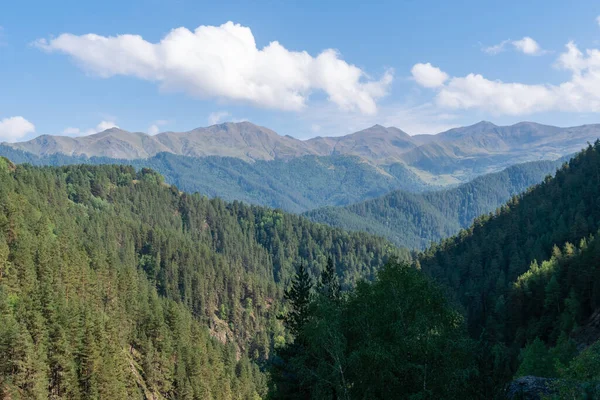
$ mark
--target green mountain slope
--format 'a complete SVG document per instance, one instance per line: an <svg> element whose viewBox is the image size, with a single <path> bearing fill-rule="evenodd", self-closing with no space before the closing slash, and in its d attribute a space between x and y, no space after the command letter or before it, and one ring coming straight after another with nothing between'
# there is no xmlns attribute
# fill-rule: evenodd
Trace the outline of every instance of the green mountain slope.
<svg viewBox="0 0 600 400"><path fill-rule="evenodd" d="M571 160L567 165L558 171L554 179L548 179L525 194L515 197L495 214L482 216L467 230L428 249L420 259L421 268L455 289L469 313L471 329L479 329L493 313L495 295L528 269L529 265L534 259L543 260L548 258L554 245L561 247L568 241L576 243L582 238L595 232L600 226L600 212L597 203L600 188L598 184L600 177L600 144L591 146Z"/></svg>
<svg viewBox="0 0 600 400"><path fill-rule="evenodd" d="M417 249L422 249L431 243L452 235L469 226L476 217L494 210L516 194L537 183L541 182L544 177L555 172L563 160L526 163L510 167L501 172L481 176L468 183L449 189L418 194L396 191L382 197L342 207L327 207L307 212L303 214L312 220L348 230L363 231L383 236L400 246Z"/></svg>
<svg viewBox="0 0 600 400"><path fill-rule="evenodd" d="M599 301L596 281L598 272L596 240L588 238L600 229L600 142L596 142L574 158L550 178L520 196L516 196L493 215L485 215L477 219L471 227L455 236L431 247L418 257L417 266L445 286L448 294L464 308L470 333L482 341L483 348L482 373L490 376L489 380L501 385L519 369L523 374L536 373L535 362L546 365L546 373L567 376L569 371L554 365L554 360L543 355L545 346L558 346L556 360L566 363L575 354L565 355L569 346L569 336L583 346L598 339L598 332L583 334L575 328L580 324L586 326L589 319L598 312ZM531 343L524 352L519 359L519 350L527 343ZM568 243L581 244L579 250Z"/></svg>
<svg viewBox="0 0 600 400"><path fill-rule="evenodd" d="M283 310L282 293L300 260L316 275L329 257L333 258L343 286L349 288L358 278L370 279L389 256L402 253L382 239L362 234L350 234L274 210L181 193L177 188L163 184L161 176L147 169L137 172L130 166L92 166L46 167L16 166L0 158L0 391L10 398L153 398L252 398L266 394L264 377L249 359L265 360L276 343L282 344L290 339L276 316Z"/></svg>
<svg viewBox="0 0 600 400"><path fill-rule="evenodd" d="M125 160L97 157L92 158L67 156L60 154L39 157L35 155L0 145L0 154L18 163L26 162L35 165L99 164L129 164L138 168L149 167L163 174L168 182L188 192L198 192L212 197L217 196L229 201L238 200L282 209L292 212L300 212L327 205L343 205L379 196L396 189L411 191L422 191L430 186L402 164L395 164L384 169L371 165L354 156L329 156L325 157L309 156L296 158L288 161L279 160L248 163L240 159L228 157L212 157L194 158L163 153L147 159Z"/></svg>

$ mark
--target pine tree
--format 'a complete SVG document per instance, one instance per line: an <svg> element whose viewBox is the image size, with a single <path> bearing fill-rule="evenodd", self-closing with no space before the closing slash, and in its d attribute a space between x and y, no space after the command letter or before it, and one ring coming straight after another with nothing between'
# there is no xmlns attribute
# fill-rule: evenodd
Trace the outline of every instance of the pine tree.
<svg viewBox="0 0 600 400"><path fill-rule="evenodd" d="M340 286L337 274L335 268L333 260L331 257L328 257L326 266L321 273L320 280L318 287L319 292L329 299L332 300L338 300L340 297Z"/></svg>
<svg viewBox="0 0 600 400"><path fill-rule="evenodd" d="M289 303L290 307L290 311L285 315L282 318L286 326L294 336L298 336L302 328L308 319L309 315L309 307L311 299L311 294L313 283L311 278L303 263L300 263L299 267L290 287L285 293L284 297Z"/></svg>

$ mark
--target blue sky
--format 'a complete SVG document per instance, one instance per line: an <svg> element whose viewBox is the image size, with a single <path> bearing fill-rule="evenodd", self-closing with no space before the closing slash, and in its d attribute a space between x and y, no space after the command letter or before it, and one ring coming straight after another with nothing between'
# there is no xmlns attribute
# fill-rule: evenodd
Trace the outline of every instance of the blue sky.
<svg viewBox="0 0 600 400"><path fill-rule="evenodd" d="M562 1L428 1L312 2L308 1L258 2L207 2L180 0L112 1L19 1L0 4L0 140L17 141L43 134L83 135L115 125L127 130L149 132L187 130L217 122L247 120L299 138L345 134L376 124L398 127L410 133L432 133L485 119L504 125L526 120L563 126L600 122L600 49L600 3L589 1L568 2Z"/></svg>

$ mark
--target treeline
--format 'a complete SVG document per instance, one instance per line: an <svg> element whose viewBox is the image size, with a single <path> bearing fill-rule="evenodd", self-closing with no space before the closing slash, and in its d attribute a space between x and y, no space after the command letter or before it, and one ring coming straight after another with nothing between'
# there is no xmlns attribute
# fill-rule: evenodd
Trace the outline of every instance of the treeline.
<svg viewBox="0 0 600 400"><path fill-rule="evenodd" d="M257 365L270 357L275 346L283 346L291 337L276 317L284 311L283 291L301 260L316 277L331 256L342 286L349 287L360 278L371 279L390 256L409 257L384 240L363 234L349 234L279 211L182 193L174 186L165 185L161 176L146 168L136 172L132 166L92 166L46 167L16 166L4 158L0 161L0 394L10 398L190 398L254 398L266 395L266 378Z"/></svg>
<svg viewBox="0 0 600 400"><path fill-rule="evenodd" d="M306 212L305 216L314 221L324 223L347 230L367 232L385 237L401 247L421 250L433 243L456 234L462 228L467 228L476 217L493 211L514 196L524 191L529 187L542 181L544 177L554 173L565 159L554 161L540 161L521 164L510 167L500 172L481 176L468 183L462 184L454 188L423 193L412 193L404 191L395 191L378 198L342 207L326 207Z"/></svg>

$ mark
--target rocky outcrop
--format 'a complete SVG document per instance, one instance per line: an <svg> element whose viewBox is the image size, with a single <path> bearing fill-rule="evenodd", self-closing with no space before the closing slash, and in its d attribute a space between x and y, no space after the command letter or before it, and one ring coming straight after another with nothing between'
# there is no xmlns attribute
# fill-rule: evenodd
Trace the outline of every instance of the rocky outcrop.
<svg viewBox="0 0 600 400"><path fill-rule="evenodd" d="M578 350L582 351L594 343L600 340L600 309L597 309L588 319L572 336L575 341L578 345Z"/></svg>
<svg viewBox="0 0 600 400"><path fill-rule="evenodd" d="M543 396L547 396L554 393L553 384L557 381L554 379L537 377L533 376L526 376L517 379L510 383L506 391L506 399L511 400L541 400Z"/></svg>

